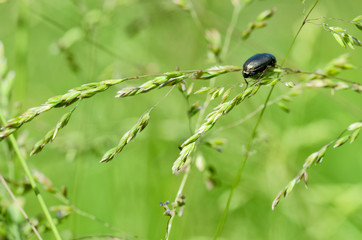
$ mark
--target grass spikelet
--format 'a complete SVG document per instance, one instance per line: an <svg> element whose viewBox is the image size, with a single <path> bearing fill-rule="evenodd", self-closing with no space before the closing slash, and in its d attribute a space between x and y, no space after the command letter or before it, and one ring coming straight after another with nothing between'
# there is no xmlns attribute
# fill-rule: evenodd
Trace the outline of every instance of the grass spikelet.
<svg viewBox="0 0 362 240"><path fill-rule="evenodd" d="M241 36L243 40L245 40L249 38L251 34L255 29L259 29L267 26L267 24L265 21L270 18L275 14L276 10L275 8L271 8L271 9L261 12L257 17L255 21L249 23L249 24L248 28L243 31Z"/></svg>
<svg viewBox="0 0 362 240"><path fill-rule="evenodd" d="M201 136L202 136L210 130L221 117L231 111L234 107L242 102L245 98L253 95L259 90L260 86L259 84L248 88L244 91L235 97L231 100L220 104L211 112L207 115L205 120L203 124L196 130L194 134L182 143L181 147L182 149L178 158L174 163L173 169L173 173L179 173L181 167L181 163L185 162L187 158L195 148L195 142L199 140Z"/></svg>
<svg viewBox="0 0 362 240"><path fill-rule="evenodd" d="M67 125L72 114L76 108L76 107L69 112L63 115L59 121L58 122L55 128L51 130L46 134L44 138L37 142L33 148L30 154L31 156L36 154L40 152L45 146L47 144L53 141L58 134L60 130L61 129L65 127Z"/></svg>
<svg viewBox="0 0 362 240"><path fill-rule="evenodd" d="M196 133L186 140L184 142L181 146L181 148L183 148L189 144L190 144L196 141L213 127L219 118L226 114L230 111L237 105L241 103L246 97L249 97L253 95L257 92L260 87L260 85L256 85L252 87L250 87L240 94L235 97L231 100L227 102L222 103L215 107L214 111L210 112L207 116L204 123L194 132Z"/></svg>
<svg viewBox="0 0 362 240"><path fill-rule="evenodd" d="M138 87L125 88L117 92L117 94L115 97L121 98L123 97L132 96L147 92L156 88L167 82L169 79L165 76L159 76L161 77L157 77L150 81L148 81Z"/></svg>
<svg viewBox="0 0 362 240"><path fill-rule="evenodd" d="M329 32L334 36L336 40L342 47L346 48L346 46L348 46L352 49L354 49L355 46L361 47L362 45L360 41L355 37L351 35L346 33L346 30L339 27L332 27L325 23L322 24L325 30Z"/></svg>
<svg viewBox="0 0 362 240"><path fill-rule="evenodd" d="M300 171L296 177L291 180L283 190L278 193L272 204L273 211L277 205L282 197L285 197L295 188L293 187L303 179L307 188L308 183L307 178L308 180L307 171L313 164L317 164L321 162L328 148L334 143L333 149L334 148L341 146L348 141L351 137L355 136L353 140L357 137L358 133L362 127L362 122L357 122L352 124L335 139L326 145L322 147L319 151L313 153L309 156L306 159L302 169ZM347 131L351 132L353 133L342 135ZM350 141L351 144L354 141Z"/></svg>
<svg viewBox="0 0 362 240"><path fill-rule="evenodd" d="M181 150L179 157L176 160L173 165L172 170L173 174L178 174L183 171L187 167L186 163L188 158L195 149L196 147L196 143L194 142L190 144L189 144Z"/></svg>
<svg viewBox="0 0 362 240"><path fill-rule="evenodd" d="M72 104L80 99L87 98L91 97L100 92L105 91L109 87L130 79L135 79L133 78L122 78L124 79L109 80L100 82L85 84L79 87L75 88L69 90L66 94L53 97L48 99L45 103L40 106L31 108L26 111L21 115L8 121L7 125L1 128L0 137L0 141L14 132L24 124L32 120L37 116L45 112L58 107L68 106Z"/></svg>
<svg viewBox="0 0 362 240"><path fill-rule="evenodd" d="M46 102L39 106L28 109L23 114L8 121L8 124L0 129L0 141L13 133L24 124L32 120L39 115L54 108L66 107L74 103L80 99L89 98L98 93L105 91L110 87L121 83L127 80L136 79L140 77L131 77L127 78L106 80L103 81L85 84L75 88L71 89L65 94L49 98ZM213 78L225 73L239 71L241 71L241 68L234 66L219 66L210 68L205 70L179 71L165 73L145 83L138 87L130 88L126 88L119 91L116 97L122 97L135 95L153 90L158 87L171 86L176 84L187 78L201 79L201 80Z"/></svg>
<svg viewBox="0 0 362 240"><path fill-rule="evenodd" d="M109 150L105 153L100 161L101 162L108 162L112 160L117 154L121 152L126 145L133 139L137 136L137 134L144 130L144 129L148 124L150 118L150 114L153 109L154 108L152 108L141 116L137 123L128 131L123 135L118 145L115 147Z"/></svg>

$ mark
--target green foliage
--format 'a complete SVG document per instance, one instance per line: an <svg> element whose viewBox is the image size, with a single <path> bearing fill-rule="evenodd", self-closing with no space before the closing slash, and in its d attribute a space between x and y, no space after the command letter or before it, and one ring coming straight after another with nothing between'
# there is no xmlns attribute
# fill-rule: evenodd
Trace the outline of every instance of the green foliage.
<svg viewBox="0 0 362 240"><path fill-rule="evenodd" d="M40 234L43 239L101 239L105 238L134 239L192 239L282 239L362 239L360 219L362 192L360 187L361 125L361 86L360 75L361 3L350 0L342 2L304 1L292 3L286 0L278 2L249 0L211 1L171 0L167 1L95 0L91 1L56 1L51 3L22 1L0 1L0 111L9 121L2 120L0 132L0 174L4 176L0 193L0 239L38 239ZM277 66L253 80L245 88L241 72L244 61L254 54L270 51L277 59ZM297 187L301 179L309 188L308 192ZM312 19L324 11L328 16ZM345 49L337 47L330 34ZM272 212L281 199L287 196L285 200ZM294 176L301 164L303 168Z"/></svg>

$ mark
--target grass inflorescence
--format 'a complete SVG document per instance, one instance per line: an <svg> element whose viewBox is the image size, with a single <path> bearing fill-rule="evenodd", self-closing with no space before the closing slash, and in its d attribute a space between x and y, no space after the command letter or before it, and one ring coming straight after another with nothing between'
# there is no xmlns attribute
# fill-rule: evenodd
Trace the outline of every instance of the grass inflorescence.
<svg viewBox="0 0 362 240"><path fill-rule="evenodd" d="M231 100L220 104L211 112L207 115L205 120L203 124L196 130L194 134L182 143L180 147L182 150L179 156L175 162L172 168L173 173L178 174L183 169L187 159L195 148L195 142L199 140L201 136L202 136L210 130L220 118L228 113L237 105L247 98L252 96L257 93L260 87L260 84L257 84L248 88L244 91L236 96Z"/></svg>
<svg viewBox="0 0 362 240"><path fill-rule="evenodd" d="M273 211L277 205L282 197L287 197L294 188L296 184L303 180L307 188L308 184L308 172L307 174L308 169L314 165L316 165L322 161L325 155L328 148L332 146L335 148L340 147L348 141L352 144L360 133L362 126L362 122L357 122L348 126L348 128L338 137L324 146L318 151L313 153L307 157L304 164L302 168L295 178L292 179L283 190L281 190L274 200L272 204Z"/></svg>
<svg viewBox="0 0 362 240"><path fill-rule="evenodd" d="M76 108L75 106L71 111L63 115L61 118L58 122L55 128L51 130L46 134L44 138L37 142L33 148L30 154L31 156L40 152L45 146L47 144L53 141L56 137L61 129L65 127L68 123L72 114Z"/></svg>
<svg viewBox="0 0 362 240"><path fill-rule="evenodd" d="M10 119L7 124L0 129L0 140L1 140L12 134L24 124L32 120L39 115L54 108L67 107L79 100L92 97L98 93L105 91L110 87L132 79L138 79L141 77L137 76L134 77L106 80L99 82L90 83L71 89L63 95L56 96L48 99L46 102L39 106L28 109L20 116ZM172 72L163 74L159 74L159 76L154 79L134 88L126 88L119 91L116 97L121 97L132 96L146 92L156 88L174 85L187 78L190 78L204 80L211 79L227 72L240 71L240 67L230 66L220 66L204 70L195 70L180 72ZM145 78L149 76L141 76Z"/></svg>
<svg viewBox="0 0 362 240"><path fill-rule="evenodd" d="M66 94L53 97L48 99L46 102L39 106L31 108L26 111L21 115L17 117L10 119L6 125L1 128L0 135L0 141L13 133L17 130L24 124L32 120L39 115L50 110L54 108L65 107L69 106L77 101L81 99L89 98L100 92L106 91L109 87L131 79L136 79L134 78L127 78L101 81L101 82L85 84L79 87L74 88L69 90Z"/></svg>
<svg viewBox="0 0 362 240"><path fill-rule="evenodd" d="M150 118L150 114L153 109L152 107L152 109L143 114L135 125L128 131L123 135L118 145L115 147L107 151L103 156L100 162L107 162L111 161L114 157L116 155L121 152L124 147L134 138L138 135L137 134L144 130L148 124Z"/></svg>
<svg viewBox="0 0 362 240"><path fill-rule="evenodd" d="M234 10L224 36L222 31L215 28L204 29L204 24L191 1L174 0L175 4L190 13L196 24L204 35L208 49L208 60L217 62L219 66L198 70L172 71L164 73L107 80L85 84L71 89L64 94L50 98L39 106L28 109L21 115L11 119L6 123L4 118L0 131L0 140L9 139L25 171L30 185L36 193L43 211L57 239L61 238L56 226L42 197L38 192L36 182L44 187L47 192L56 195L64 203L50 208L56 212L59 222L73 212L97 221L97 218L78 209L66 198L66 189L61 194L45 176L35 171L30 172L13 134L25 124L33 120L41 114L56 108L66 108L78 102L78 105L63 115L54 128L47 132L43 138L35 144L30 155L38 154L47 144L53 142L61 130L67 126L76 108L83 102L78 100L90 98L126 81L138 79L146 79L141 85L123 87L118 90L115 96L119 101L126 97L133 97L163 88L171 88L167 95L177 86L188 103L187 115L189 122L190 136L179 145L180 152L171 169L173 174L183 174L174 202L167 201L160 204L168 218L165 238L169 240L171 227L175 216L181 216L185 201L184 189L193 163L210 181L210 185L214 186L214 169L208 165L200 152L199 146L203 144L216 150L222 152L225 140L219 138L203 141L205 136L214 130L216 124L236 107L247 99L256 96L260 89L266 87L271 87L263 105L230 126L234 127L259 114L240 160L237 174L233 180L225 207L214 239L219 237L223 229L234 192L241 180L245 165L254 146L253 145L267 106L275 103L284 111L290 114L291 110L287 104L292 101L295 96L300 95L305 90L328 89L332 94L336 91L349 90L361 93L362 89L361 83L338 77L342 71L360 68L349 63L347 54L332 60L324 69L313 70L309 72L285 67L286 59L303 27L307 23L313 23L313 19L308 19L310 14L317 4L317 0L306 15L283 60L279 62L277 66L265 72L250 86L238 91L237 84L226 86L215 86L215 79L223 74L243 71L240 67L221 64L227 59L232 41L237 30L239 17L242 11L251 1L232 0ZM285 187L277 196L272 205L273 210L281 199L291 193L297 183L304 180L306 187L308 182L308 171L312 166L321 162L330 146L336 148L348 142L354 142L362 127L362 122L353 123L338 137L307 157L300 172ZM106 163L113 159L148 126L157 103L145 112L132 127L121 136L118 144L104 153L100 161ZM69 66L75 73L80 71L80 65L76 62L71 46L83 40L92 41L81 28L77 34L77 28L73 28L65 33L63 37L57 43L60 51L67 56ZM332 34L338 43L344 48L348 47L352 49L361 46L361 42L347 30L338 26L332 26L328 23L322 23L317 25ZM245 43L254 35L254 30L264 28L268 25L266 21L276 14L276 7L262 12L252 21L244 31L239 31L238 38ZM8 105L13 73L4 71L3 50L0 42L0 53L1 101L2 105ZM282 83L291 88L289 92L271 100L271 96L276 85ZM361 15L350 21L345 21L361 30ZM201 80L206 84L195 90L195 81L188 80ZM194 96L199 97L204 97L204 101L189 102ZM193 127L191 118L198 115L197 123ZM211 109L207 108L211 102L217 106ZM289 82L283 82L286 76L293 79ZM111 226L103 221L98 221L107 227ZM221 126L220 131L229 127ZM220 100L217 105L215 100Z"/></svg>

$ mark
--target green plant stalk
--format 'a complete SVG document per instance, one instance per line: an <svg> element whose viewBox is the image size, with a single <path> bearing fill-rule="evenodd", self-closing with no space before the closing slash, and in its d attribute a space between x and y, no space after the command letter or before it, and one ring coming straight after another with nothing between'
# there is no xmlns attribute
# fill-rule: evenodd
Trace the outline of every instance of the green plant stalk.
<svg viewBox="0 0 362 240"><path fill-rule="evenodd" d="M175 202L179 199L183 191L183 190L188 178L190 170L189 170L184 173L184 174L179 188L175 199ZM166 233L165 240L169 240L169 238L173 221L174 218L176 214L175 215L170 217L169 221L167 222Z"/></svg>
<svg viewBox="0 0 362 240"><path fill-rule="evenodd" d="M260 123L264 113L269 101L271 95L275 86L276 85L273 85L267 97L260 114L256 124L252 132L252 134L239 167L237 174L234 181L230 192L228 198L223 214L214 237L215 240L219 237L222 231L224 225L226 221L226 219L234 191L239 183L245 164L249 156L249 153L251 149L252 143L256 135L257 129Z"/></svg>
<svg viewBox="0 0 362 240"><path fill-rule="evenodd" d="M263 108L256 123L251 135L251 137L249 141L243 157L240 164L238 171L231 189L228 198L225 208L217 229L216 233L214 237L214 240L218 239L223 229L224 224L225 224L230 205L233 194L236 188L240 181L241 176L246 162L249 156L249 153L251 149L252 143L253 142L256 135L256 132L264 113L269 101L271 95L274 89L275 85L273 85L269 92L269 93L263 106ZM315 4L312 7L305 17L294 38L288 50L286 55L283 60L281 64L282 68L298 36L306 22L308 17L319 1L320 0L316 0Z"/></svg>
<svg viewBox="0 0 362 240"><path fill-rule="evenodd" d="M175 202L179 199L182 193L188 179L190 169L186 171L185 172L175 198ZM206 109L210 102L211 96L209 95L208 94L203 105L205 107L200 110L200 112L199 117L196 124L196 130L201 124L201 122L204 117ZM165 240L169 240L169 238L173 221L174 217L175 216L171 216L167 224ZM209 87L213 87L215 83L215 78L211 79L209 83Z"/></svg>
<svg viewBox="0 0 362 240"><path fill-rule="evenodd" d="M234 11L233 12L231 21L229 27L228 27L224 43L220 56L221 54L221 59L224 59L228 51L228 50L230 43L231 38L236 25L241 11L242 9L242 5L241 3L237 3L234 7Z"/></svg>
<svg viewBox="0 0 362 240"><path fill-rule="evenodd" d="M190 14L192 18L196 24L198 28L199 28L202 32L204 28L196 11L194 5L192 1L191 0L187 3L189 3L190 9Z"/></svg>
<svg viewBox="0 0 362 240"><path fill-rule="evenodd" d="M17 6L17 11L18 16L15 35L16 33L15 44L16 50L15 54L16 58L16 67L15 71L17 76L17 83L19 84L14 84L14 89L16 93L18 93L20 99L24 101L26 97L27 81L27 64L29 44L29 30L28 21L29 23L28 14L28 1L21 0L16 2Z"/></svg>
<svg viewBox="0 0 362 240"><path fill-rule="evenodd" d="M39 190L35 180L32 175L25 158L22 154L19 147L17 142L14 136L10 134L9 139L11 144L15 152L19 159L21 166L22 166L26 176L28 177L29 181L38 201L43 212L47 220L54 235L55 239L60 240L62 239L59 233L51 216L47 206ZM7 123L3 114L2 110L0 110L0 119L3 125L6 125Z"/></svg>
<svg viewBox="0 0 362 240"><path fill-rule="evenodd" d="M201 122L204 117L206 109L209 104L211 100L211 96L209 95L208 94L203 105L205 107L200 110L200 112L199 117L198 117L195 130L196 129L201 126ZM190 170L189 168L184 174L180 185L175 198L175 202L179 199L182 193L188 179ZM173 220L175 216L171 216L168 222L167 223L165 240L169 240L169 238L173 221ZM215 84L215 78L211 79L209 83L209 87L213 87ZM190 125L190 120L189 123Z"/></svg>
<svg viewBox="0 0 362 240"><path fill-rule="evenodd" d="M199 116L197 120L195 129L199 128L201 126L203 118L204 118L207 106L210 104L211 99L211 95L207 95L207 96L203 105L203 107L200 111L200 112ZM211 79L209 83L209 87L214 87L215 83L215 79Z"/></svg>
<svg viewBox="0 0 362 240"><path fill-rule="evenodd" d="M253 117L258 113L262 111L264 108L264 104L262 104L252 112L248 114L248 115L236 122L229 125L220 127L212 132L213 133L220 132L226 129L232 128L237 126L248 120ZM289 95L289 93L282 95L278 97L273 100L268 102L268 106L276 103L283 99L283 97L285 97Z"/></svg>
<svg viewBox="0 0 362 240"><path fill-rule="evenodd" d="M222 74L229 72L240 71L240 67L230 66L219 66L207 69L206 71L202 70L183 71L171 72L160 74L146 75L126 78L105 80L100 82L87 83L75 88L70 89L67 93L49 98L46 102L39 106L27 109L22 115L9 120L7 124L0 129L0 141L13 133L17 130L24 124L32 120L39 115L54 108L66 107L74 103L79 100L92 97L96 94L105 91L113 86L132 79L138 79L142 77L159 76L154 79L145 83L138 87L129 88L125 88L119 91L117 97L122 97L131 96L147 92L156 88L174 85L186 78L200 79L201 80L210 79Z"/></svg>
<svg viewBox="0 0 362 240"><path fill-rule="evenodd" d="M125 61L126 59L129 63L130 60L119 54L115 51L106 46L101 44L101 43L96 41L88 36L86 36L84 40L88 43L88 44L93 45L99 50L105 53L111 57L117 60ZM62 33L66 32L69 28L56 21L50 17L39 12L29 7L28 9L30 13L34 15L58 30Z"/></svg>
<svg viewBox="0 0 362 240"><path fill-rule="evenodd" d="M314 4L310 10L305 17L294 38L288 50L286 55L283 60L281 64L281 66L282 68L284 64L294 44L297 38L303 27L306 23L309 16L318 3L319 1L320 0L316 0Z"/></svg>
<svg viewBox="0 0 362 240"><path fill-rule="evenodd" d="M36 228L31 222L29 218L26 213L13 193L10 188L7 184L5 179L4 178L0 172L0 179L1 183L2 183L9 194L19 209L21 213L28 223L39 240L42 240L42 238Z"/></svg>

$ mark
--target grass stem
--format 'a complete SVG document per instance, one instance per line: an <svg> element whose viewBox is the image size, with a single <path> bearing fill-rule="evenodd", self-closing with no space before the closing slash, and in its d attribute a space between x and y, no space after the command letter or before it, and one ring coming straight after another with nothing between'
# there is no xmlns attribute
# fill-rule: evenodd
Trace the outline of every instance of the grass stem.
<svg viewBox="0 0 362 240"><path fill-rule="evenodd" d="M9 139L9 140L15 152L26 175L35 194L41 208L49 224L54 236L56 240L60 240L62 239L59 233L53 220L46 204L39 190L35 180L29 168L25 158L21 152L18 144L14 136L10 134ZM6 125L7 123L5 119L4 115L1 109L0 110L0 118L2 125Z"/></svg>
<svg viewBox="0 0 362 240"><path fill-rule="evenodd" d="M264 103L263 108L260 113L259 117L251 134L251 137L248 143L243 157L240 163L240 165L236 176L229 194L227 202L222 216L220 221L216 232L214 236L214 240L218 239L223 229L224 224L225 224L231 201L234 192L240 181L241 176L246 162L249 156L250 151L252 146L252 144L255 138L257 130L262 118L269 101L271 95L274 89L275 85L273 85L269 92L267 97ZM308 17L319 1L320 0L316 0L315 4L313 6L310 10L305 17L294 38L281 64L282 68L298 36L306 22Z"/></svg>
<svg viewBox="0 0 362 240"><path fill-rule="evenodd" d="M42 240L42 238L36 228L31 222L25 211L22 207L21 205L14 194L11 190L6 181L0 172L0 180L11 197L19 209L21 213L31 227L34 233L37 237L40 240Z"/></svg>
<svg viewBox="0 0 362 240"><path fill-rule="evenodd" d="M234 5L234 8L232 16L231 21L227 30L223 47L220 55L221 55L221 59L224 59L228 51L231 39L233 33L239 17L242 7L243 6L239 3L238 3Z"/></svg>

